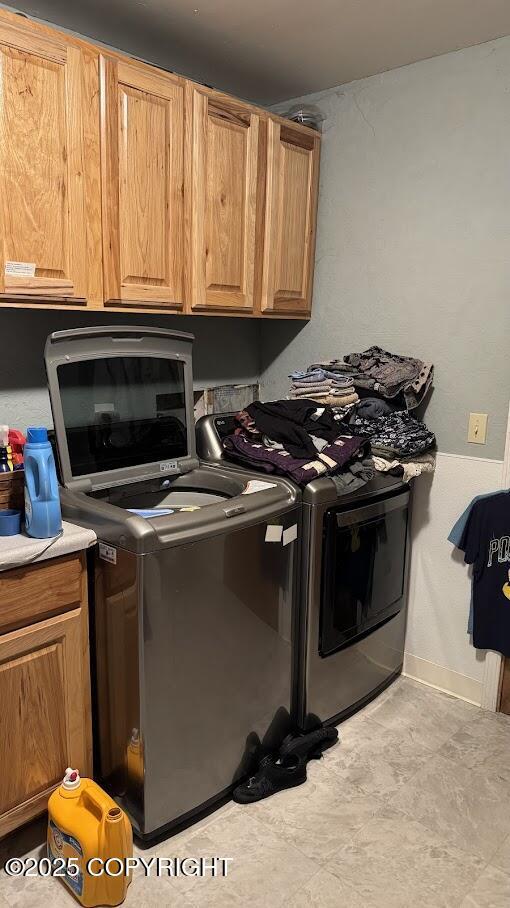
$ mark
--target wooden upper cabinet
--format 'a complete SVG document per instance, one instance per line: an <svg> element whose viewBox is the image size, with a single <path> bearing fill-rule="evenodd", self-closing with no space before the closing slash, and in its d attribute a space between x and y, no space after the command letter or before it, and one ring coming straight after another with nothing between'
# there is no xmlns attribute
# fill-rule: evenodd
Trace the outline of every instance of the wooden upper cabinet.
<svg viewBox="0 0 510 908"><path fill-rule="evenodd" d="M259 114L250 107L234 100L189 86L190 98L188 107L192 107L193 127L191 141L191 193L190 200L192 268L191 273L191 297L193 310L229 310L252 311L254 304L254 270L256 227L259 132Z"/></svg>
<svg viewBox="0 0 510 908"><path fill-rule="evenodd" d="M251 105L111 51L107 53L90 43L0 10L0 305L71 305L93 309L118 308L249 315L307 317L310 313L314 255L320 136Z"/></svg>
<svg viewBox="0 0 510 908"><path fill-rule="evenodd" d="M16 23L2 19L0 23L0 283L0 293L13 297L51 297L84 302L88 294L89 281L87 256L88 230L85 177L85 155L84 116L87 75L82 51L56 32L51 35L39 33L29 21Z"/></svg>
<svg viewBox="0 0 510 908"><path fill-rule="evenodd" d="M183 270L184 266L183 203L184 82L170 74L138 64L102 56L100 62L104 290L105 300L110 303L181 308L183 304Z"/></svg>
<svg viewBox="0 0 510 908"><path fill-rule="evenodd" d="M310 311L313 276L320 145L320 137L269 118L267 125L266 194L264 244L262 274L261 309L266 313L286 312L290 314L306 314Z"/></svg>

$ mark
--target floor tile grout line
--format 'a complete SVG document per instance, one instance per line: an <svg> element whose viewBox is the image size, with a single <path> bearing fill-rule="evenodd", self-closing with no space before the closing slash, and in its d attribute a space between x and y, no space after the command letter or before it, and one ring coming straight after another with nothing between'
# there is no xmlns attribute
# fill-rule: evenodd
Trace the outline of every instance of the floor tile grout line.
<svg viewBox="0 0 510 908"><path fill-rule="evenodd" d="M304 853L301 848L293 843L291 843L272 827L272 832L277 840L287 847L292 847L302 855L306 860L311 862L316 869L305 882L300 883L292 893L286 893L285 900L293 894L297 894L300 888L304 888L311 879L323 868L322 864ZM264 832L267 828L267 825L256 816L252 816L251 818ZM278 903L282 906L285 902Z"/></svg>
<svg viewBox="0 0 510 908"><path fill-rule="evenodd" d="M272 829L278 837L285 841L287 845L291 844L295 848L308 860L311 860L315 863L318 859L312 858L303 851L302 847L284 838L279 831L277 834L272 823L266 823L259 817L255 818L265 826ZM383 810L386 804L382 801L370 816L352 834L354 839L365 827L369 823L377 816L378 812ZM371 797L367 793L356 787L356 793L362 796ZM326 863L319 862L319 869L326 869ZM340 851L348 843L345 843L335 850L334 854ZM332 803L341 803L341 796L340 796ZM330 855L325 861L332 860ZM377 796L381 802L380 796Z"/></svg>
<svg viewBox="0 0 510 908"><path fill-rule="evenodd" d="M298 895L301 890L310 885L317 876L319 876L324 869L323 865L319 865L316 871L312 875L304 884L300 884L299 887L291 892L286 893L285 899L281 904L282 908L284 908L292 897Z"/></svg>
<svg viewBox="0 0 510 908"><path fill-rule="evenodd" d="M465 894L460 905L462 905L466 898L468 898L475 888L478 882L487 869L490 865L490 861L487 861L484 865L479 874L477 875L470 888ZM510 880L510 874L509 877Z"/></svg>
<svg viewBox="0 0 510 908"><path fill-rule="evenodd" d="M384 733L391 731L387 727L377 720L376 716L369 715L364 717L364 721L368 721L377 725L379 730ZM438 749L443 746L444 741L443 743L439 745L439 748L434 747L430 747L426 744L420 745L424 747L426 753L431 755L437 752ZM408 729L411 730L411 725Z"/></svg>
<svg viewBox="0 0 510 908"><path fill-rule="evenodd" d="M438 834L437 830L433 830L424 823L422 819L418 819L414 816L402 808L397 808L403 812L408 819L422 826L425 830L441 840L441 844L448 845L447 841L443 836ZM457 907L460 908L464 901L469 895L488 866L492 866L488 860L483 866L469 888L461 897ZM476 859L482 861L484 860L481 856L468 851L455 844L454 849L460 852L467 858ZM375 813L361 828L356 831L350 844L355 845L356 841L368 824L378 817ZM342 882L347 883L362 897L367 898L351 882L342 878ZM324 869L333 874L336 875L329 865L324 865ZM340 855L346 845L343 845L336 854ZM432 888L426 887L428 892L435 894ZM506 874L510 878L510 874Z"/></svg>
<svg viewBox="0 0 510 908"><path fill-rule="evenodd" d="M325 865L322 869L329 873L336 878L345 885L347 886L354 892L363 900L365 908L377 908L376 903L371 900L368 903L366 894L360 891L351 881L344 878L339 877L335 872Z"/></svg>
<svg viewBox="0 0 510 908"><path fill-rule="evenodd" d="M282 900L279 904L280 908L284 908L284 907L291 898L299 894L300 890L304 888L310 884L316 876L318 876L324 868L321 864L316 865L316 862L314 860L313 864L317 866L314 871L306 881L299 884L296 888L292 887L285 894Z"/></svg>
<svg viewBox="0 0 510 908"><path fill-rule="evenodd" d="M504 873L510 877L510 871L504 871L499 868L491 863L493 859L497 854L500 850L502 846L510 837L510 831L498 845L490 856L487 862L487 866L492 866Z"/></svg>
<svg viewBox="0 0 510 908"><path fill-rule="evenodd" d="M414 812L410 809L398 806L392 808L395 810L401 811L407 818L420 824L426 828L428 832L439 838L443 838L443 836L438 833L437 829L432 828L427 822L427 818L421 816L418 818ZM471 858L475 857L479 860L483 861L487 860L484 856L473 851L469 851L461 846L456 844L454 847L465 855L470 856ZM387 806L391 807L393 805L389 804Z"/></svg>
<svg viewBox="0 0 510 908"><path fill-rule="evenodd" d="M317 865L318 870L323 869L324 865L317 858L312 858L304 852L301 846L293 842L289 842L281 833L280 831L276 831L271 823L266 823L259 818L257 818L258 822L263 825L266 829L270 828L277 837L279 839L294 848L306 859L311 861Z"/></svg>

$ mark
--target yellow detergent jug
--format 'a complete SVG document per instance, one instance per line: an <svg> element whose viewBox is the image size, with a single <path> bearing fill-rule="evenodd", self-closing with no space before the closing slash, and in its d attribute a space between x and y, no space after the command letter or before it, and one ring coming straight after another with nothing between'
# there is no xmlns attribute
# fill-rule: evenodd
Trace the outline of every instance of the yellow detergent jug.
<svg viewBox="0 0 510 908"><path fill-rule="evenodd" d="M77 771L68 767L61 785L50 796L48 804L48 833L47 842L49 860L64 859L60 877L82 905L92 908L102 905L109 906L119 905L124 901L131 878L130 868L125 861L133 856L133 839L131 825L126 815L113 800L91 779L81 779Z"/></svg>

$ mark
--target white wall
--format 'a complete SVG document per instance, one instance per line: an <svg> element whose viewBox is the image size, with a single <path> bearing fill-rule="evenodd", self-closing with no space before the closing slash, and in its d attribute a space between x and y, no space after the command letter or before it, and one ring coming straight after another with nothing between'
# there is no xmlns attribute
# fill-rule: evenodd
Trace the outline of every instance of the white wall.
<svg viewBox="0 0 510 908"><path fill-rule="evenodd" d="M502 461L451 454L438 454L436 472L433 477L427 476L415 482L413 495L412 550L405 669L406 673L479 704L481 700L485 652L474 650L467 632L467 625L471 590L470 573L463 561L463 555L446 540L455 522L473 496L500 488L502 480Z"/></svg>

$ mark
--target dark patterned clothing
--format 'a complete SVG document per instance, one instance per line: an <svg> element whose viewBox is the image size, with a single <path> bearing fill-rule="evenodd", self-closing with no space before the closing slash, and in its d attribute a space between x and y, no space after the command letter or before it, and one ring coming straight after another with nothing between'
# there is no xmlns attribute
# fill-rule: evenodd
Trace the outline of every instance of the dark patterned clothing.
<svg viewBox="0 0 510 908"><path fill-rule="evenodd" d="M410 459L417 455L421 454L435 446L435 436L423 423L416 420L406 411L399 411L387 416L368 419L355 414L350 421L351 430L360 435L370 438L372 454L399 460Z"/></svg>
<svg viewBox="0 0 510 908"><path fill-rule="evenodd" d="M377 346L372 346L362 353L354 353L344 357L345 362L356 370L358 374L354 379L355 385L366 388L372 388L385 398L393 398L402 393L408 409L413 409L420 403L431 384L433 377L433 366L415 358L401 356L388 352Z"/></svg>
<svg viewBox="0 0 510 908"><path fill-rule="evenodd" d="M355 457L365 452L368 446L365 439L355 436L339 436L319 452L315 449L313 457L303 458L294 457L288 450L271 447L251 440L240 434L233 434L222 439L225 453L228 458L264 472L272 472L287 476L300 485L304 485L316 478L338 472Z"/></svg>
<svg viewBox="0 0 510 908"><path fill-rule="evenodd" d="M266 402L253 402L245 410L253 420L259 432L277 442L282 443L286 450L295 457L309 459L315 455L315 447L310 437L311 433L332 443L339 433L339 428L335 422L333 412L326 406L321 414L317 415L318 402L307 398L297 400L281 400Z"/></svg>

